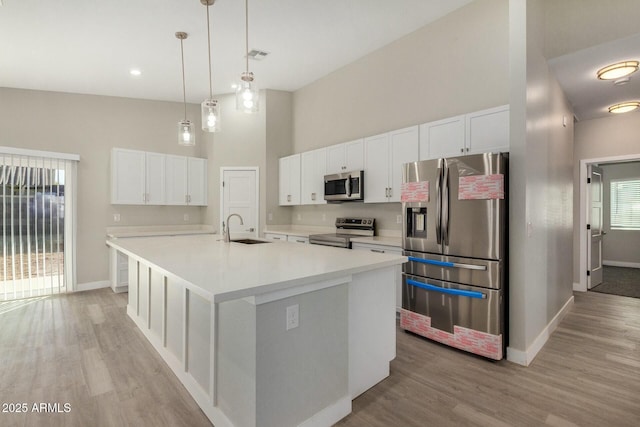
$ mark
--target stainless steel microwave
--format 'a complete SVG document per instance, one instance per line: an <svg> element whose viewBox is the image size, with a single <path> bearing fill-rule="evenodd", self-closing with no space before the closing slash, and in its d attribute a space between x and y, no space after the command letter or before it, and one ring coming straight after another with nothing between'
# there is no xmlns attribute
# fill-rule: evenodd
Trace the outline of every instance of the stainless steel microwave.
<svg viewBox="0 0 640 427"><path fill-rule="evenodd" d="M364 198L364 190L363 186L364 182L364 171L360 170L361 171L356 171L327 175L324 178L324 197L326 201L331 202L354 201L362 201Z"/></svg>

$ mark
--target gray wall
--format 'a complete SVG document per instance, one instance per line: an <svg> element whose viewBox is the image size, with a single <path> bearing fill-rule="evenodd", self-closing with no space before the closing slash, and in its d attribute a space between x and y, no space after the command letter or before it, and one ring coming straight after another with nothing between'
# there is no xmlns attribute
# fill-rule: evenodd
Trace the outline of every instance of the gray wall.
<svg viewBox="0 0 640 427"><path fill-rule="evenodd" d="M572 172L573 140L572 111L558 83L551 73L543 53L545 44L544 1L510 0L511 118L510 185L510 287L509 312L510 327L509 348L529 359L536 351L536 347L544 343L543 331L572 296ZM563 116L567 118L567 126L563 127Z"/></svg>
<svg viewBox="0 0 640 427"><path fill-rule="evenodd" d="M301 152L405 127L508 103L508 4L506 0L478 0L348 65L293 93L293 151L288 154ZM352 204L291 207L292 223L297 224L332 226L336 216L372 216L377 219L379 228L400 230L400 225L396 223L396 215L400 213L400 203L385 204ZM323 213L327 220L322 222Z"/></svg>
<svg viewBox="0 0 640 427"><path fill-rule="evenodd" d="M0 88L0 145L28 149L80 154L80 161L78 167L77 256L77 280L80 284L108 280L108 252L105 245L106 227L117 225L161 225L202 223L204 209L200 207L146 206L119 206L110 204L110 149L116 147L199 157L205 157L204 136L198 131L195 147L182 147L177 144L177 122L183 118L183 107L181 103L151 101L122 98ZM188 105L188 117L199 123L199 105ZM120 213L122 222L114 223L113 213ZM189 221L182 220L185 213L189 214Z"/></svg>
<svg viewBox="0 0 640 427"><path fill-rule="evenodd" d="M603 172L603 181L604 185L603 198L603 222L604 230L608 233L604 236L603 243L603 259L605 264L625 266L634 266L640 269L640 230L615 230L611 229L610 222L611 217L610 212L611 201L610 194L610 184L612 179L640 179L640 162L625 162L627 163L607 164L601 165Z"/></svg>

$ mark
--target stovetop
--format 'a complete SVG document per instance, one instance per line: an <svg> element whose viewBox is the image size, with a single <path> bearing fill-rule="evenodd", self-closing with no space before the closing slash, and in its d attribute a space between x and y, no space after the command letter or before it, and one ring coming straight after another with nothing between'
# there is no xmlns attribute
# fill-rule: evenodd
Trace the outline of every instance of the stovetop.
<svg viewBox="0 0 640 427"><path fill-rule="evenodd" d="M361 237L365 236L369 237L375 235L375 219L371 218L337 218L335 223L336 227L336 232L323 234L311 235L308 237L311 244L322 244L325 242L328 244L335 243L331 246L351 247L351 238L356 237Z"/></svg>

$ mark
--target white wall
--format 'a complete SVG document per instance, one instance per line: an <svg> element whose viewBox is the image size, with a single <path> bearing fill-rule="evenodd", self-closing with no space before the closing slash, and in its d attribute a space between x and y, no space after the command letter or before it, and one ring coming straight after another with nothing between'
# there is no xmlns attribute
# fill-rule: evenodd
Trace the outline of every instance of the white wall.
<svg viewBox="0 0 640 427"><path fill-rule="evenodd" d="M605 164L601 165L603 172L603 182L604 186L603 197L603 225L604 229L607 233L603 239L603 259L605 264L623 266L632 266L640 268L640 230L618 230L611 229L611 210L610 185L612 179L640 179L640 162L625 162L627 163Z"/></svg>
<svg viewBox="0 0 640 427"><path fill-rule="evenodd" d="M301 152L405 127L508 103L508 0L477 0L426 26L350 64L293 93L293 153ZM396 214L400 214L400 203L383 205L351 204L291 208L293 224L332 225L336 216L371 216L377 218L379 228L400 230L400 225L396 223ZM327 222L319 222L322 214L326 214Z"/></svg>
<svg viewBox="0 0 640 427"><path fill-rule="evenodd" d="M545 41L544 32L544 1L511 0L509 4L510 20L511 105L510 198L510 256L509 341L508 358L528 365L553 330L553 321L572 297L572 176L573 136L572 111L558 83L551 73L543 53ZM563 127L563 115L567 124Z"/></svg>
<svg viewBox="0 0 640 427"><path fill-rule="evenodd" d="M77 253L77 280L80 284L108 280L108 252L105 244L106 227L117 225L161 225L202 223L204 209L199 207L147 206L119 206L110 204L110 148L117 147L199 157L205 157L203 134L198 132L195 147L182 147L177 144L177 122L183 118L183 107L181 103L138 100L134 99L0 88L0 146L6 146L37 150L54 151L79 154L78 176ZM199 123L199 106L188 104L188 117ZM113 213L120 213L122 222L114 223ZM185 213L189 214L189 222L182 221Z"/></svg>

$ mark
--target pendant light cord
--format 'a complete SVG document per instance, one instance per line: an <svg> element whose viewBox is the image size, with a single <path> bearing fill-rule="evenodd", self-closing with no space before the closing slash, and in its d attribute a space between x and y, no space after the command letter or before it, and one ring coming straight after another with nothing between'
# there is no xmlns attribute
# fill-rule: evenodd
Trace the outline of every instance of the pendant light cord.
<svg viewBox="0 0 640 427"><path fill-rule="evenodd" d="M184 64L183 41L183 38L180 38L181 47L181 51L182 73L183 93L184 115L184 119L186 122L187 118L187 114L186 97L185 73Z"/></svg>
<svg viewBox="0 0 640 427"><path fill-rule="evenodd" d="M209 69L209 79L210 91L210 95L209 99L213 99L212 90L212 76L211 55L211 43L210 30L209 9L209 4L208 2L206 6L207 12L207 27L208 49L208 53L209 63L208 62Z"/></svg>
<svg viewBox="0 0 640 427"><path fill-rule="evenodd" d="M248 0L245 0L245 36L246 58L246 69L247 75L249 72L249 62L248 33Z"/></svg>

